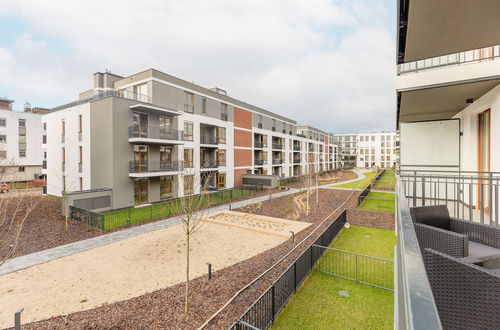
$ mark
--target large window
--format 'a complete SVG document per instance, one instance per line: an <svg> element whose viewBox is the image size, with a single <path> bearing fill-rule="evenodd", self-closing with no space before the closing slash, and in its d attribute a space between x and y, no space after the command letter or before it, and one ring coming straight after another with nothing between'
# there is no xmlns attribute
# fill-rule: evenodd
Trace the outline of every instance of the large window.
<svg viewBox="0 0 500 330"><path fill-rule="evenodd" d="M6 143L7 142L6 139L6 135L0 135L0 144Z"/></svg>
<svg viewBox="0 0 500 330"><path fill-rule="evenodd" d="M225 188L226 186L226 174L224 173L217 173L217 187L218 189Z"/></svg>
<svg viewBox="0 0 500 330"><path fill-rule="evenodd" d="M184 167L188 168L192 168L193 166L193 149L185 148L184 151Z"/></svg>
<svg viewBox="0 0 500 330"><path fill-rule="evenodd" d="M148 115L144 113L134 112L133 113L133 136L136 137L148 137Z"/></svg>
<svg viewBox="0 0 500 330"><path fill-rule="evenodd" d="M207 113L207 99L203 97L201 100L201 112L205 114Z"/></svg>
<svg viewBox="0 0 500 330"><path fill-rule="evenodd" d="M217 129L217 133L218 143L221 144L226 144L226 128L222 127L218 127Z"/></svg>
<svg viewBox="0 0 500 330"><path fill-rule="evenodd" d="M189 92L185 92L185 98L184 111L189 113L193 113L194 111L194 94Z"/></svg>
<svg viewBox="0 0 500 330"><path fill-rule="evenodd" d="M149 199L149 180L147 179L138 179L134 180L134 204L137 205L148 203Z"/></svg>
<svg viewBox="0 0 500 330"><path fill-rule="evenodd" d="M187 141L193 141L193 123L188 121L184 121L184 140Z"/></svg>
<svg viewBox="0 0 500 330"><path fill-rule="evenodd" d="M164 176L160 177L160 199L165 199L173 197L172 185L173 181L173 176Z"/></svg>
<svg viewBox="0 0 500 330"><path fill-rule="evenodd" d="M170 117L160 116L159 119L160 134L160 138L170 138L172 134L172 118Z"/></svg>
<svg viewBox="0 0 500 330"><path fill-rule="evenodd" d="M140 145L135 145L134 148L134 162L135 172L147 172L148 170L148 150L149 150L148 146Z"/></svg>
<svg viewBox="0 0 500 330"><path fill-rule="evenodd" d="M0 127L5 127L6 125L6 119L4 118L0 118Z"/></svg>
<svg viewBox="0 0 500 330"><path fill-rule="evenodd" d="M228 119L228 115L227 104L223 103L221 103L221 120L227 121Z"/></svg>
<svg viewBox="0 0 500 330"><path fill-rule="evenodd" d="M218 149L217 152L217 160L220 166L226 166L226 150L222 149Z"/></svg>
<svg viewBox="0 0 500 330"><path fill-rule="evenodd" d="M24 119L20 119L18 120L19 124L19 127L26 127L26 120Z"/></svg>
<svg viewBox="0 0 500 330"><path fill-rule="evenodd" d="M172 161L172 147L166 146L160 146L160 169L165 170L171 169Z"/></svg>

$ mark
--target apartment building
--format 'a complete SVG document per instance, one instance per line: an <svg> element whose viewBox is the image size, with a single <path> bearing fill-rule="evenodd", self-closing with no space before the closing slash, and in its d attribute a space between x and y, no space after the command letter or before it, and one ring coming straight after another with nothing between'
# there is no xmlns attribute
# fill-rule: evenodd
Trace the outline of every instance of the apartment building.
<svg viewBox="0 0 500 330"><path fill-rule="evenodd" d="M298 129L295 121L228 96L226 91L219 88L208 89L161 72L153 68L124 78L108 72L94 74L94 88L81 93L79 100L53 109L42 118L46 129L46 156L47 194L59 196L66 192L109 188L112 192L109 207L119 208L150 203L173 197L199 192L200 186L206 189L221 189L241 186L241 176L246 173L271 174L281 177L288 177L305 173L307 165L306 148L314 149L314 163L317 170L334 169L334 163L326 155L325 139L313 139L297 134ZM193 183L201 177L204 181L198 186Z"/></svg>
<svg viewBox="0 0 500 330"><path fill-rule="evenodd" d="M445 0L437 1L398 0L397 47L397 122L400 132L401 154L398 180L397 227L398 244L396 254L397 283L395 313L395 327L411 329L439 329L466 328L497 329L500 321L498 303L500 283L498 253L499 249L498 174L500 167L499 147L500 123L500 2L495 0L467 1ZM409 207L419 207L423 210L439 204L445 219L456 218L449 229L433 230L439 212L431 213L425 227L416 223ZM461 224L467 230L456 230Z"/></svg>
<svg viewBox="0 0 500 330"><path fill-rule="evenodd" d="M375 167L388 168L395 167L399 157L399 138L397 132L377 132L375 133L336 134L334 134L337 140L341 150L340 155L343 167L353 167L364 168Z"/></svg>
<svg viewBox="0 0 500 330"><path fill-rule="evenodd" d="M42 172L42 115L31 111L31 107L23 109L25 111L13 111L12 106L13 100L6 98L0 98L0 182L10 182L27 181L39 178Z"/></svg>

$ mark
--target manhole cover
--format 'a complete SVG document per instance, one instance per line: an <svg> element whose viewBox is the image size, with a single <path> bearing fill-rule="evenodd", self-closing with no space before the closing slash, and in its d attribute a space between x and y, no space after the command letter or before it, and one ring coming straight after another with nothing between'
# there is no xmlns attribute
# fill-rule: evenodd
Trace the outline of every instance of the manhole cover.
<svg viewBox="0 0 500 330"><path fill-rule="evenodd" d="M372 236L368 234L366 235L364 235L362 236L368 238Z"/></svg>
<svg viewBox="0 0 500 330"><path fill-rule="evenodd" d="M349 295L348 292L344 290L340 290L339 293L339 295L346 297L350 296Z"/></svg>

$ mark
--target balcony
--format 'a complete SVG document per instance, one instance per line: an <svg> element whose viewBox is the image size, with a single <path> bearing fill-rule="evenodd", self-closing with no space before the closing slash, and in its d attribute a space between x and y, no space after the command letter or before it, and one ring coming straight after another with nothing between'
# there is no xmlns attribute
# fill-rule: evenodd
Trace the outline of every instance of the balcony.
<svg viewBox="0 0 500 330"><path fill-rule="evenodd" d="M294 145L293 148L293 150L299 152L301 149L301 147L299 146Z"/></svg>
<svg viewBox="0 0 500 330"><path fill-rule="evenodd" d="M129 161L129 177L151 177L167 175L177 174L179 173L175 173L183 170L183 161L151 161L147 162Z"/></svg>
<svg viewBox="0 0 500 330"><path fill-rule="evenodd" d="M275 149L279 150L283 149L283 145L279 143L273 143L272 146L273 149Z"/></svg>
<svg viewBox="0 0 500 330"><path fill-rule="evenodd" d="M418 329L431 329L452 328L457 324L464 328L477 328L478 323L483 328L495 328L498 324L498 313L484 313L498 297L497 289L500 285L500 255L495 251L500 251L500 229L498 225L498 189L500 173L489 172L447 171L429 171L401 171L397 181L397 229L396 270L398 311L395 318L397 328ZM436 219L448 222L449 228L437 227ZM434 215L424 219L419 220L425 213ZM411 211L409 206L420 208Z"/></svg>
<svg viewBox="0 0 500 330"><path fill-rule="evenodd" d="M267 163L267 161L263 159L255 159L254 161L254 165L257 166L261 166Z"/></svg>
<svg viewBox="0 0 500 330"><path fill-rule="evenodd" d="M220 167L218 166L224 166L225 164L225 162L224 161L224 165L220 164L222 163L214 159L203 159L201 160L200 161L200 166L201 170L208 169L212 169Z"/></svg>
<svg viewBox="0 0 500 330"><path fill-rule="evenodd" d="M211 145L217 145L219 141L218 142L218 138L214 135L201 135L200 139L200 143L202 144Z"/></svg>
<svg viewBox="0 0 500 330"><path fill-rule="evenodd" d="M261 148L266 148L267 146L267 144L260 141L254 141L254 148L263 149Z"/></svg>
<svg viewBox="0 0 500 330"><path fill-rule="evenodd" d="M281 159L273 159L272 162L273 165L279 165L283 164L283 160Z"/></svg>
<svg viewBox="0 0 500 330"><path fill-rule="evenodd" d="M183 144L183 131L173 129L169 131L166 130L157 126L148 126L146 129L142 128L142 129L137 126L129 126L129 143L154 144Z"/></svg>
<svg viewBox="0 0 500 330"><path fill-rule="evenodd" d="M294 158L293 161L294 164L299 164L301 162L300 158Z"/></svg>

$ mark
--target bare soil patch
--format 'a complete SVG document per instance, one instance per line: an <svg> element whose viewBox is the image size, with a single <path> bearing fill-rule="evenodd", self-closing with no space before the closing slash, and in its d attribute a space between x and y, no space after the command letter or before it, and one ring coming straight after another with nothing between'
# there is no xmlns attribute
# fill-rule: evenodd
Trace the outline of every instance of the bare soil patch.
<svg viewBox="0 0 500 330"><path fill-rule="evenodd" d="M311 212L308 216L302 215L298 220L314 224L297 234L295 244L289 240L260 254L226 268L216 271L210 281L204 275L190 282L191 292L191 313L183 314L183 283L116 303L103 305L97 308L26 325L25 329L94 329L111 328L115 329L146 328L196 329L215 312L242 287L255 278L281 258L317 227L322 220L329 215L350 195L350 191L320 189L318 205L315 201L315 194L311 196ZM341 208L299 248L265 276L245 291L211 322L207 329L220 329L229 327L253 302L293 261L308 245L313 242L326 227L342 212ZM287 218L295 213L294 206L294 195L264 201L253 207L243 208L237 211L252 212L273 217ZM354 192L350 198L347 207L356 207L359 192Z"/></svg>

